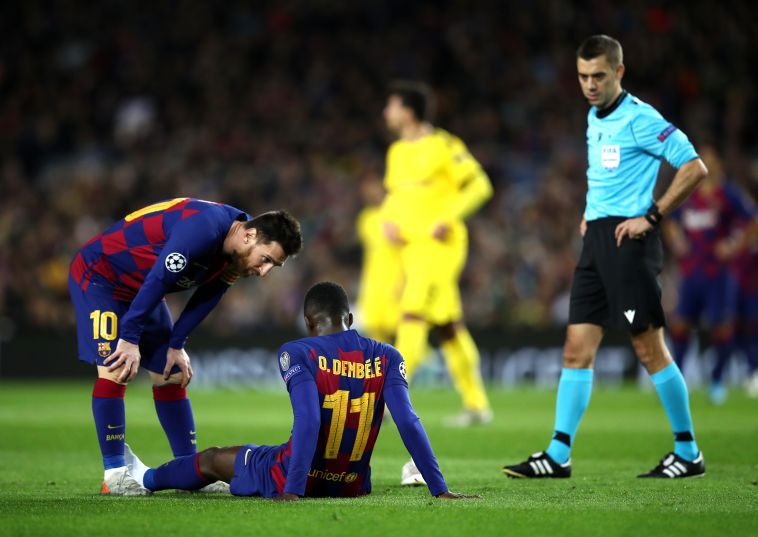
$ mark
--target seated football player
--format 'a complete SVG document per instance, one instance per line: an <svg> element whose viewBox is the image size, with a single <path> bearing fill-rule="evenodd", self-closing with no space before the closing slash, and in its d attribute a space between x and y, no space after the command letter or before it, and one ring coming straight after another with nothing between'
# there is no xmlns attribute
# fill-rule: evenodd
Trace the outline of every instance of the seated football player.
<svg viewBox="0 0 758 537"><path fill-rule="evenodd" d="M217 480L230 483L230 493L240 496L259 496L284 501L296 500L301 497L352 497L371 493L371 454L379 432L386 402L403 441L424 478L432 495L439 498L454 499L471 497L449 491L441 472L426 433L410 402L403 357L391 346L362 336L350 329L353 319L344 289L336 283L323 282L315 285L308 291L304 303L304 315L309 337L285 343L279 350L280 372L289 392L294 416L292 435L287 443L272 446L249 444L231 447L213 447L196 454L176 458L157 468L148 468L127 448L127 458L135 478L149 490L178 489L195 490Z"/></svg>

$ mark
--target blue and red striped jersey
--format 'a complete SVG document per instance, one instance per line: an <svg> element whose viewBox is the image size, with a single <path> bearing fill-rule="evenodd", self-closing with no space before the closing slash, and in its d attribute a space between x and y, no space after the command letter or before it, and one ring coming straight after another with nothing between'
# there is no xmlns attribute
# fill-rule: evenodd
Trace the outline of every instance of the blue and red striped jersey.
<svg viewBox="0 0 758 537"><path fill-rule="evenodd" d="M137 344L141 330L141 321L168 293L180 291L211 282L220 282L213 293L219 295L238 277L227 267L229 260L222 252L223 243L234 220L247 221L250 217L247 213L228 205L191 198L176 198L154 204L133 212L87 242L74 257L69 273L71 278L84 291L90 290L110 294L114 299L133 303L120 326L121 338ZM171 345L180 349L187 334L178 334Z"/></svg>
<svg viewBox="0 0 758 537"><path fill-rule="evenodd" d="M316 383L318 409L305 409L312 412L300 412L299 404L316 404L316 397L309 403L300 403L293 398L294 425L293 436L281 451L272 470L272 476L280 493L285 491L312 497L348 497L366 494L371 491L371 477L370 459L383 418L386 393L390 407L403 439L425 476L434 495L447 490L425 433L407 398L407 385L404 360L392 346L362 337L354 329L330 335L306 338L287 343L280 348L279 361L282 376L291 394L302 383ZM308 445L308 439L297 438L298 414L321 417L313 454L300 452L301 461L296 460L297 442ZM402 395L389 398L390 393ZM407 404L394 403L403 399Z"/></svg>
<svg viewBox="0 0 758 537"><path fill-rule="evenodd" d="M689 246L687 253L679 261L680 270L683 275L687 276L697 272L713 278L729 267L716 257L715 248L719 241L729 238L740 226L744 225L751 216L744 199L738 191L725 181L709 192L700 187L672 214L673 218L679 221Z"/></svg>

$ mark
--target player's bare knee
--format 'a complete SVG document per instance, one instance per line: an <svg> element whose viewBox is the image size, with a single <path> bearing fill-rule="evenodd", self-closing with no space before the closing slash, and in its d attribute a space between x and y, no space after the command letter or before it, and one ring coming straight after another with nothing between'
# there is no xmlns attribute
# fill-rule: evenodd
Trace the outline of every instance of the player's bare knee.
<svg viewBox="0 0 758 537"><path fill-rule="evenodd" d="M653 373L662 369L670 363L671 359L662 343L652 338L640 335L632 337L632 344L635 352L640 362L649 372Z"/></svg>
<svg viewBox="0 0 758 537"><path fill-rule="evenodd" d="M198 468L203 477L210 481L216 481L220 479L217 469L216 459L221 451L221 449L217 447L212 447L204 450L198 454Z"/></svg>
<svg viewBox="0 0 758 537"><path fill-rule="evenodd" d="M98 366L97 368L98 378L106 379L119 384L126 384L128 383L118 381L118 377L122 372L124 366L112 372L109 372L107 367L103 366Z"/></svg>
<svg viewBox="0 0 758 537"><path fill-rule="evenodd" d="M564 345L563 352L564 368L581 369L591 368L593 364L596 348L581 338L573 337L569 336Z"/></svg>
<svg viewBox="0 0 758 537"><path fill-rule="evenodd" d="M592 367L593 363L594 354L578 346L568 344L564 346L563 355L563 364L565 368L574 369L586 369Z"/></svg>
<svg viewBox="0 0 758 537"><path fill-rule="evenodd" d="M150 376L152 381L154 385L158 386L166 384L181 384L182 380L182 372L175 373L169 376L168 380L164 380L163 375L155 372L150 372Z"/></svg>

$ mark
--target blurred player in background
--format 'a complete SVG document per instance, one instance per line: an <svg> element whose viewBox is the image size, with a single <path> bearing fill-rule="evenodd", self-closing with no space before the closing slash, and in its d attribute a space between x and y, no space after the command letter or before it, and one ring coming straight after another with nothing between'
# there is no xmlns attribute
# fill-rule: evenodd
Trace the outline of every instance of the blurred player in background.
<svg viewBox="0 0 758 537"><path fill-rule="evenodd" d="M724 403L727 393L723 381L724 370L733 351L738 301L738 283L731 261L735 258L740 228L750 219L750 213L740 192L725 179L723 165L715 148L705 145L700 154L709 171L708 176L680 208L675 211L665 223L663 230L671 249L678 260L681 278L677 307L670 328L673 354L677 364L681 370L689 346L692 330L704 321L708 329L711 343L716 350L716 362L711 372L710 399L715 404Z"/></svg>
<svg viewBox="0 0 758 537"><path fill-rule="evenodd" d="M736 338L737 348L742 351L746 359L748 376L745 385L748 396L758 399L758 165L756 165L755 174L747 189L752 200L751 209L752 215L742 234L738 239L735 249L737 253L735 257L734 267L738 282L737 325L737 333Z"/></svg>
<svg viewBox="0 0 758 537"><path fill-rule="evenodd" d="M430 89L423 84L411 82L397 82L390 89L384 112L386 126L398 138L388 150L385 183L387 193L382 209L385 236L399 248L404 284L400 305L401 315L397 330L396 346L405 359L410 379L426 354L430 329L436 328L440 336L442 352L455 387L463 399L464 412L448 421L452 425L462 426L489 422L493 417L481 378L478 349L464 324L458 281L466 260L468 240L464 219L476 211L493 193L488 177L460 139L429 123L432 106Z"/></svg>
<svg viewBox="0 0 758 537"><path fill-rule="evenodd" d="M592 387L594 361L606 326L614 326L629 332L637 356L650 375L668 417L674 436L674 452L665 455L657 467L638 477L679 478L705 474L704 460L695 440L686 383L664 344L663 329L665 322L658 279L662 266L663 257L659 226L663 217L676 209L707 174L707 170L686 135L664 119L655 109L624 91L621 84L625 69L620 42L605 35L596 35L584 40L576 54L578 78L582 90L590 105L586 138L588 149L588 188L585 212L580 225L583 247L575 272L571 291L569 321L564 349L564 366L558 386L554 435L546 451L533 454L524 462L503 467L504 473L510 477L565 478L571 475L570 451L581 419L589 403ZM653 192L662 158L678 169L672 183L659 200L653 201Z"/></svg>
<svg viewBox="0 0 758 537"><path fill-rule="evenodd" d="M460 499L466 496L449 492L425 431L410 402L403 358L393 347L361 336L350 328L353 320L345 290L336 283L322 282L313 286L305 296L304 315L309 337L286 343L279 350L280 372L289 392L294 419L289 442L274 446L248 444L240 446L208 449L197 454L179 457L155 469L149 469L131 453L129 457L137 479L150 491L175 488L193 490L217 480L229 482L231 494L241 496L260 496L290 502L303 497L353 497L368 494L372 491L370 459L382 423L385 401L393 416L403 442L418 464L433 496L445 499Z"/></svg>
<svg viewBox="0 0 758 537"><path fill-rule="evenodd" d="M400 315L400 299L403 287L403 277L400 259L400 248L384 235L381 208L384 197L384 190L380 178L365 179L361 184L361 195L365 206L357 218L357 233L363 248L363 260L357 304L364 333L370 338L380 341L390 341L394 340Z"/></svg>
<svg viewBox="0 0 758 537"><path fill-rule="evenodd" d="M105 470L101 493L112 495L143 495L149 493L130 476L124 457L124 447L126 428L124 400L127 383L133 379L141 366L148 370L152 381L156 412L175 457L197 452L194 419L186 388L192 377L191 361L184 349L188 336L216 305L236 279L253 275L263 277L301 249L302 242L299 222L283 211L268 212L251 219L248 214L231 206L189 198L177 198L149 206L128 215L86 243L76 255L70 267L69 288L76 315L79 359L97 366L98 375L92 395L92 409ZM167 293L185 290L198 287L174 324L164 298Z"/></svg>

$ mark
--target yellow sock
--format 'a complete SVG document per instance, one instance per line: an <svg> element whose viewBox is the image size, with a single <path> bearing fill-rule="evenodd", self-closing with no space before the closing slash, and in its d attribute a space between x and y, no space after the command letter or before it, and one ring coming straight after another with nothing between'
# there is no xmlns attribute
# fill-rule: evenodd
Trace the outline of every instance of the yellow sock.
<svg viewBox="0 0 758 537"><path fill-rule="evenodd" d="M413 374L416 369L422 362L425 356L427 347L429 327L425 320L407 320L403 319L399 325L397 331L396 347L405 360L407 378L410 384Z"/></svg>
<svg viewBox="0 0 758 537"><path fill-rule="evenodd" d="M462 397L464 407L469 410L481 411L488 410L490 406L482 381L480 369L480 359L477 347L466 327L456 330L455 337L442 343L443 354L452 380L455 387Z"/></svg>

